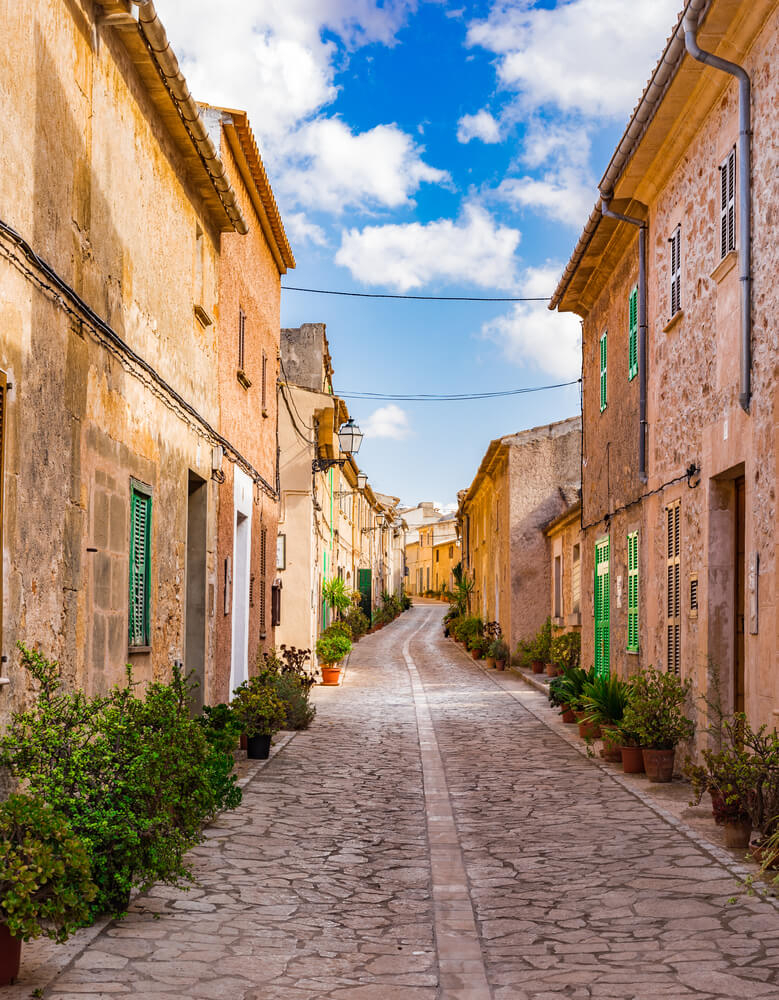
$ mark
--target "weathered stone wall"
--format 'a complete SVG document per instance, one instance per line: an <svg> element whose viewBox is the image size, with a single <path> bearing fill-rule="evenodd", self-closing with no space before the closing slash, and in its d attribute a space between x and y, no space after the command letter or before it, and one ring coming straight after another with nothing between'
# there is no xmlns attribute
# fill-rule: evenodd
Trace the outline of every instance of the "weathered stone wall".
<svg viewBox="0 0 779 1000"><path fill-rule="evenodd" d="M753 80L753 399L747 415L738 404L740 324L738 266L719 265L719 166L738 139L737 88L734 80L710 108L703 123L649 205L648 490L661 490L642 504L587 530L583 567L586 658L592 660L592 559L595 539L608 530L612 540L612 583L627 572L625 533L635 527L640 529L641 610L639 663L666 664L666 598L665 507L681 498L682 673L693 678L700 693L709 689L713 675L720 678L725 709L733 705L735 551L734 480L741 475L746 483L746 564L759 555L759 576L751 593L747 580L745 642L747 712L755 723L779 721L779 686L775 576L777 533L776 506L777 285L777 200L779 196L777 70L779 62L779 15L774 13L742 61ZM622 314L635 265L634 245L610 277L585 322L585 523L604 514L603 453L606 443L612 468L631 462L631 444L597 407L597 338L603 326L627 330ZM670 324L668 239L678 224L682 234L681 314ZM611 668L627 674L635 662L625 652L626 609L617 609L612 589ZM619 370L618 394L610 393L621 414L629 411L634 388ZM694 462L700 466L700 485L691 490L685 482L662 488ZM690 580L698 578L698 615L690 609ZM758 601L759 623L754 635L750 627L750 598Z"/></svg>
<svg viewBox="0 0 779 1000"><path fill-rule="evenodd" d="M141 680L167 675L172 660L183 658L188 469L209 481L211 448L204 431L122 353L108 349L89 328L72 317L22 269L0 260L0 364L13 384L7 411L4 546L3 652L10 657L11 686L0 696L0 720L25 699L26 682L15 662L14 643L21 638L61 660L68 681L94 691L121 680L129 658ZM215 314L218 234L195 189L208 178L188 178L179 155L113 31L97 28L79 6L39 0L31 5L2 5L5 37L0 58L0 75L8 88L0 130L3 158L0 187L3 216L112 328L215 427L220 419L215 387L216 327L200 328L193 313L197 232L201 231L202 274L197 297ZM150 485L153 495L151 651L130 656L127 643L130 477ZM215 489L208 485L207 585L214 586ZM214 659L211 629L206 656Z"/></svg>

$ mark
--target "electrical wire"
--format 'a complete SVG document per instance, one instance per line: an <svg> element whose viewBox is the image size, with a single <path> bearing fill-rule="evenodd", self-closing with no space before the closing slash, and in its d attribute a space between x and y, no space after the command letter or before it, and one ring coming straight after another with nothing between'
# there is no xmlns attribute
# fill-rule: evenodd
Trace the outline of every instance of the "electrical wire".
<svg viewBox="0 0 779 1000"><path fill-rule="evenodd" d="M440 402L486 399L504 397L537 392L576 385L582 381L578 378L567 382L482 393L428 394L410 394L404 395L373 392L347 391L339 391L338 396L345 398L381 401Z"/></svg>
<svg viewBox="0 0 779 1000"><path fill-rule="evenodd" d="M55 270L36 254L31 245L11 226L0 220L0 232L13 246L15 250L20 251L32 267L25 264L11 248L0 243L0 253L31 281L48 294L80 327L88 329L96 341L104 347L135 377L196 433L211 443L221 445L228 459L241 467L268 496L277 501L278 494L253 465L186 400L173 388L153 366L131 348L106 321L101 318Z"/></svg>
<svg viewBox="0 0 779 1000"><path fill-rule="evenodd" d="M507 303L530 302L549 302L552 297L491 297L469 296L441 296L380 293L354 292L342 290L333 290L306 288L286 285L281 285L282 291L294 291L315 294L373 299L458 302L484 302Z"/></svg>
<svg viewBox="0 0 779 1000"><path fill-rule="evenodd" d="M581 530L585 531L602 523L607 523L618 514L640 503L644 500L660 493L670 486L686 480L689 488L694 490L699 485L700 480L693 485L692 479L700 474L700 467L695 463L691 463L682 475L676 477L651 490L644 493L635 499L624 504L612 511L608 512L599 519L586 524L581 524Z"/></svg>

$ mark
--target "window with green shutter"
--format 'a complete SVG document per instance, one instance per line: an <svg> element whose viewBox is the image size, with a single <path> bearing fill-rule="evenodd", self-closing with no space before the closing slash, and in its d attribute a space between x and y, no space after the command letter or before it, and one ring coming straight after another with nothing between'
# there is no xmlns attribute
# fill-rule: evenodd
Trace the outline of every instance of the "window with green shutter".
<svg viewBox="0 0 779 1000"><path fill-rule="evenodd" d="M628 652L638 652L639 646L639 577L638 554L638 531L633 531L627 535L628 563L628 627L627 648Z"/></svg>
<svg viewBox="0 0 779 1000"><path fill-rule="evenodd" d="M605 330L600 338L600 409L602 413L605 409L607 404L607 332Z"/></svg>
<svg viewBox="0 0 779 1000"><path fill-rule="evenodd" d="M595 544L595 554L594 606L595 616L595 652L594 663L596 675L608 678L610 671L610 594L609 539L605 538Z"/></svg>
<svg viewBox="0 0 779 1000"><path fill-rule="evenodd" d="M129 600L129 646L134 647L150 646L150 595L151 573L151 529L152 497L148 487L134 481L131 484L131 522L130 545Z"/></svg>
<svg viewBox="0 0 779 1000"><path fill-rule="evenodd" d="M638 292L637 287L634 287L629 296L629 367L628 376L629 380L634 379L638 373L638 302L637 298Z"/></svg>

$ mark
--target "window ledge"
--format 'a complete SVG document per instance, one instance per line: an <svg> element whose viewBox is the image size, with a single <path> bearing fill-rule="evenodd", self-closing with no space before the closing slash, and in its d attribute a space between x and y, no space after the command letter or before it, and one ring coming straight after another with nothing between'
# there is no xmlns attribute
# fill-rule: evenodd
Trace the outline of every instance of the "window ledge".
<svg viewBox="0 0 779 1000"><path fill-rule="evenodd" d="M238 369L236 373L237 381L241 384L243 388L247 390L251 387L252 383L246 374L242 369Z"/></svg>
<svg viewBox="0 0 779 1000"><path fill-rule="evenodd" d="M148 653L152 653L152 647L149 645L130 645L128 648L128 654Z"/></svg>
<svg viewBox="0 0 779 1000"><path fill-rule="evenodd" d="M681 320L684 316L684 309L679 309L663 328L663 332L666 333L670 332Z"/></svg>
<svg viewBox="0 0 779 1000"><path fill-rule="evenodd" d="M738 251L734 249L728 252L720 261L711 273L710 276L715 282L720 283L724 278L735 266L738 259Z"/></svg>
<svg viewBox="0 0 779 1000"><path fill-rule="evenodd" d="M213 324L214 320L205 308L205 307L200 304L194 304L193 308L195 316L200 324L205 328Z"/></svg>
<svg viewBox="0 0 779 1000"><path fill-rule="evenodd" d="M638 656L639 654L639 650L633 649L626 649L626 653L629 655Z"/></svg>

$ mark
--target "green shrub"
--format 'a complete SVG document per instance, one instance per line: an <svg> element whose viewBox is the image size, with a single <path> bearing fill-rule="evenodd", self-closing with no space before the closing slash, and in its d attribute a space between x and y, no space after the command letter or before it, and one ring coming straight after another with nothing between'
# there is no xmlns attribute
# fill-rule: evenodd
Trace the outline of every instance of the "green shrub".
<svg viewBox="0 0 779 1000"><path fill-rule="evenodd" d="M365 634L370 626L369 620L360 607L352 606L345 614L343 619L350 627L353 639L357 640Z"/></svg>
<svg viewBox="0 0 779 1000"><path fill-rule="evenodd" d="M616 677L595 676L592 680L586 681L583 686L580 699L581 706L586 713L586 721L601 724L617 724L621 722L626 708L630 699L630 685Z"/></svg>
<svg viewBox="0 0 779 1000"><path fill-rule="evenodd" d="M348 622L344 620L339 620L333 622L323 630L322 635L328 637L339 635L351 641L353 637L352 631Z"/></svg>
<svg viewBox="0 0 779 1000"><path fill-rule="evenodd" d="M284 707L272 687L275 683L275 679L280 675L269 673L262 675L258 675L243 682L233 693L232 709L243 733L248 737L263 735L272 735L283 727L286 715Z"/></svg>
<svg viewBox="0 0 779 1000"><path fill-rule="evenodd" d="M310 702L310 686L301 681L297 676L287 673L276 676L268 681L268 686L283 705L284 713L284 721L282 728L288 730L303 730L308 728L315 717L316 709Z"/></svg>
<svg viewBox="0 0 779 1000"><path fill-rule="evenodd" d="M96 897L97 889L92 881L89 855L82 841L74 835L66 819L34 797L15 794L0 805L0 922L7 925L12 935L25 941L44 935L61 942L89 920L89 903Z"/></svg>
<svg viewBox="0 0 779 1000"><path fill-rule="evenodd" d="M562 676L553 679L550 683L549 698L552 705L556 706L569 705L572 710L581 708L581 699L586 684L594 682L595 676L594 667L587 671L580 668L565 668Z"/></svg>
<svg viewBox="0 0 779 1000"><path fill-rule="evenodd" d="M684 706L688 699L691 687L691 681L682 681L675 674L658 671L651 668L640 671L631 683L631 702L624 711L624 727L637 735L641 746L656 749L671 749L681 742L692 740L695 728L694 723L685 715Z"/></svg>
<svg viewBox="0 0 779 1000"><path fill-rule="evenodd" d="M478 635L474 635L469 638L466 643L468 651L476 651L481 657L485 656L490 645L490 641L486 636Z"/></svg>
<svg viewBox="0 0 779 1000"><path fill-rule="evenodd" d="M235 807L242 797L232 778L233 756L208 740L202 726L190 719L189 688L176 668L169 684L154 682L139 698L128 667L128 686L112 688L106 695L89 698L82 692L63 692L58 664L21 645L22 662L39 686L35 702L29 710L15 714L1 742L2 760L30 794L37 796L68 819L74 834L81 839L90 856L97 893L89 906L91 915L124 912L132 888L160 881L176 884L190 875L183 855L202 838L202 826L224 808Z"/></svg>
<svg viewBox="0 0 779 1000"><path fill-rule="evenodd" d="M351 642L345 635L336 633L329 635L324 634L317 640L316 647L317 658L324 664L334 664L340 662L350 651L352 646Z"/></svg>
<svg viewBox="0 0 779 1000"><path fill-rule="evenodd" d="M352 605L352 592L347 589L344 581L341 577L337 576L323 582L322 589L322 598L334 612L344 612Z"/></svg>
<svg viewBox="0 0 779 1000"><path fill-rule="evenodd" d="M412 600L409 594L403 593L400 599L401 611L405 611L409 610L412 605Z"/></svg>
<svg viewBox="0 0 779 1000"><path fill-rule="evenodd" d="M551 661L561 667L579 667L581 658L581 635L577 630L557 635L551 642Z"/></svg>
<svg viewBox="0 0 779 1000"><path fill-rule="evenodd" d="M457 624L454 631L455 636L458 640L466 643L466 646L471 638L483 635L483 626L481 618L476 616L461 618Z"/></svg>
<svg viewBox="0 0 779 1000"><path fill-rule="evenodd" d="M507 661L510 655L509 647L501 636L492 640L487 651L487 656L498 661Z"/></svg>

